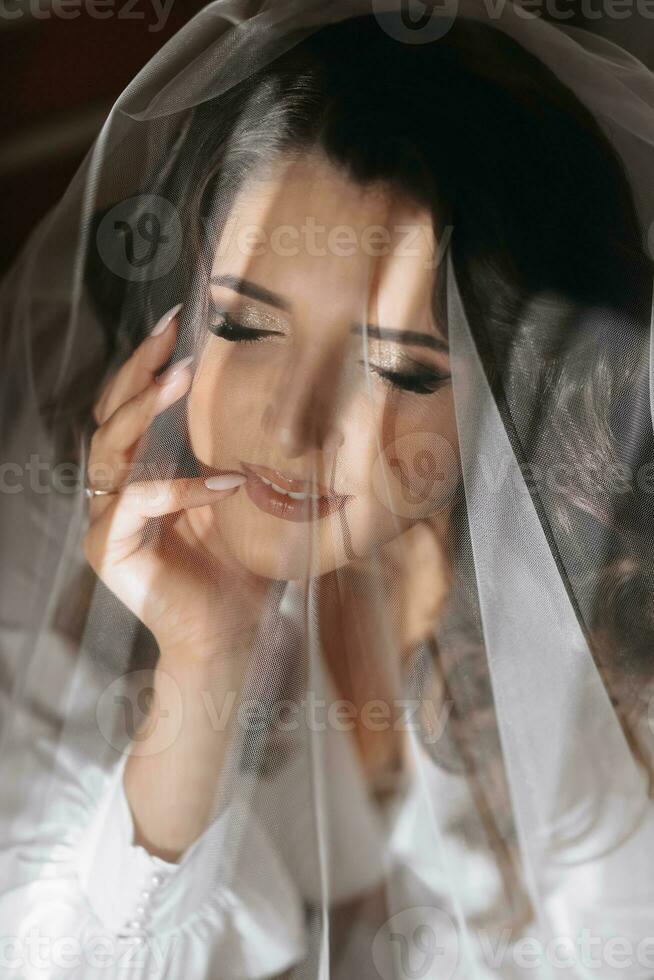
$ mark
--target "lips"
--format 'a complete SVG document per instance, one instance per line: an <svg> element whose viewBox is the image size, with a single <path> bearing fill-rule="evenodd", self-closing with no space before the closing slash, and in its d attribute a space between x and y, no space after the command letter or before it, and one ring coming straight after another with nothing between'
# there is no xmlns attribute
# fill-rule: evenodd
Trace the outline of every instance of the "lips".
<svg viewBox="0 0 654 980"><path fill-rule="evenodd" d="M247 478L245 489L252 502L261 510L279 518L296 522L304 522L321 519L345 506L351 498L350 496L337 494L320 484L287 476L279 471L241 461L240 465Z"/></svg>

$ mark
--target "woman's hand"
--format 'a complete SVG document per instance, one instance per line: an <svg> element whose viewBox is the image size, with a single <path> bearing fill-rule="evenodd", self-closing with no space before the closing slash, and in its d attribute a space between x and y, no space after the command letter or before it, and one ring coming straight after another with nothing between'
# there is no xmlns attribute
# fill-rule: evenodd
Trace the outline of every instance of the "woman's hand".
<svg viewBox="0 0 654 980"><path fill-rule="evenodd" d="M191 386L190 358L179 361L157 378L156 373L175 348L178 307L162 319L150 336L142 342L104 390L93 412L98 427L92 438L87 477L93 488L112 490L112 495L93 497L90 502L90 526L83 545L89 563L111 591L150 629L159 645L162 657L183 657L191 660L240 655L248 649L256 628L267 586L232 560L229 568L206 548L196 528L203 523L189 520L190 509L207 508L205 523L211 523L211 507L237 491L244 478L241 474L226 474L212 479L213 489L201 478L129 480L134 462L153 419L185 395Z"/></svg>

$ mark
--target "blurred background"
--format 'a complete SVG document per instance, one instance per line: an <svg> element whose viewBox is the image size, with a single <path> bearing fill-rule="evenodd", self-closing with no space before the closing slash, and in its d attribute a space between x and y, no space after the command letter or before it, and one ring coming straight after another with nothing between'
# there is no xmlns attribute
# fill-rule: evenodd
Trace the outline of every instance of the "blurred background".
<svg viewBox="0 0 654 980"><path fill-rule="evenodd" d="M205 4L207 0L0 0L0 60L5 72L1 105L0 184L3 230L0 240L0 273L10 264L34 225L59 198L88 149L110 107L126 84L157 50ZM543 0L540 11L545 18L584 27L619 43L654 69L654 0ZM540 9L530 0L527 8L532 12ZM416 0L416 11L425 8Z"/></svg>
<svg viewBox="0 0 654 980"><path fill-rule="evenodd" d="M36 222L59 199L83 158L117 96L149 58L200 9L208 4L205 0L0 0L0 63L4 69L0 113L0 178L3 233L0 237L0 272L8 266Z"/></svg>

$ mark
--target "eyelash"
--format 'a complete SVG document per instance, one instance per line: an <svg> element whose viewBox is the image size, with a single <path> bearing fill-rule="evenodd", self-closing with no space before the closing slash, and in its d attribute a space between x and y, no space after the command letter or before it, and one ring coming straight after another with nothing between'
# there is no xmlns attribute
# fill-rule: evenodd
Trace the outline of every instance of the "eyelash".
<svg viewBox="0 0 654 980"><path fill-rule="evenodd" d="M430 371L413 374L405 374L387 371L370 364L370 370L376 374L385 385L419 395L427 395L432 394L449 381L451 376Z"/></svg>
<svg viewBox="0 0 654 980"><path fill-rule="evenodd" d="M231 342L248 343L257 343L269 336L282 336L280 331L244 327L238 320L228 313L217 313L213 315L220 317L220 322L209 321L208 329L216 336Z"/></svg>
<svg viewBox="0 0 654 980"><path fill-rule="evenodd" d="M388 371L370 364L370 370L376 374L383 383L391 387L421 395L432 394L450 379L450 375L441 374L437 372L427 371L414 374L406 374ZM207 327L216 336L229 342L248 343L257 343L270 336L282 335L280 331L244 327L238 320L227 313L216 314L220 318L220 322L210 322ZM360 360L360 364L366 363Z"/></svg>

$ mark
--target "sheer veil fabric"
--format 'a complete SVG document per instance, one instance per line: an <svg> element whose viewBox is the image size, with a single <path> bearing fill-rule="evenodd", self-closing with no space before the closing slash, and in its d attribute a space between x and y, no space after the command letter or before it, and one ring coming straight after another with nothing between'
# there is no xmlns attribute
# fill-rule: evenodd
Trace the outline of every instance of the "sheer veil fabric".
<svg viewBox="0 0 654 980"><path fill-rule="evenodd" d="M36 229L3 285L1 435L3 449L0 766L0 937L9 977L362 978L643 978L654 975L653 675L654 603L652 248L654 220L654 76L625 51L580 29L545 22L521 7L464 0L418 15L390 0L252 2L216 0L170 40L124 91L60 203ZM229 497L196 501L203 556L158 505L139 532L139 550L192 568L174 620L176 657L165 648L158 566L137 561L123 593L88 555L87 534L106 497L87 498L84 485L116 491L116 464L91 471L112 383L136 350L160 350L147 334L167 314L177 333L158 369L190 357L186 392L158 410L132 447L119 483L126 496L133 481L194 480L238 471L246 481ZM209 716L223 759L207 792L209 815L177 856L143 846L123 781L130 754L148 756L153 720L173 734L156 749L164 755L200 709ZM218 609L212 655L219 676L239 651L239 683L210 686L190 704L174 667L206 644L202 616ZM181 793L173 765L158 792L173 814Z"/></svg>

